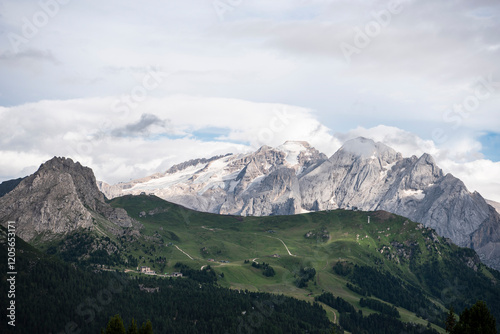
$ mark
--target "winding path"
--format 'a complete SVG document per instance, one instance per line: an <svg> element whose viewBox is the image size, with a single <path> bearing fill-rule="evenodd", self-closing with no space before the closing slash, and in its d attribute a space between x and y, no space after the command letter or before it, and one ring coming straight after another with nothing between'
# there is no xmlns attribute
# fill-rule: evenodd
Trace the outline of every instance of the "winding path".
<svg viewBox="0 0 500 334"><path fill-rule="evenodd" d="M287 251L290 256L297 256L293 254L289 251L289 250L287 246L282 239L275 237L267 236L267 237L276 239L282 242Z"/></svg>

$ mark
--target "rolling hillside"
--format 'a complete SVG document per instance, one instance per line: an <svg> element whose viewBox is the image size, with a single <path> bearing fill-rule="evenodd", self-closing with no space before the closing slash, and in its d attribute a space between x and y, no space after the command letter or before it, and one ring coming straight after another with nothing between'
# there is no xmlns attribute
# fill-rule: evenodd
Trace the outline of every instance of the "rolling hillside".
<svg viewBox="0 0 500 334"><path fill-rule="evenodd" d="M110 202L111 206L125 209L130 216L143 224L142 238L123 246L123 256L136 258L139 265L149 266L160 273L175 271L175 263L180 262L197 269L210 265L219 276L219 285L235 289L283 294L312 302L320 293L329 292L344 299L366 314L376 313L367 307L361 307L359 303L363 290L379 300L383 300L397 307L403 321L425 324L429 321L442 332L435 324L442 325L444 311L452 305L457 311L471 305L478 299L486 300L496 317L500 318L500 290L497 285L500 274L482 264L474 251L456 246L446 239L440 237L431 229L384 211L369 212L338 210L288 216L251 217L227 216L197 212L166 202L155 196L142 195L116 198ZM315 276L300 289L297 283L308 268L315 268ZM269 264L276 274L271 277L263 276L263 269L252 266L252 262ZM339 312L325 305L331 320L339 322ZM384 281L398 283L403 289L383 285ZM371 279L372 285L363 277Z"/></svg>

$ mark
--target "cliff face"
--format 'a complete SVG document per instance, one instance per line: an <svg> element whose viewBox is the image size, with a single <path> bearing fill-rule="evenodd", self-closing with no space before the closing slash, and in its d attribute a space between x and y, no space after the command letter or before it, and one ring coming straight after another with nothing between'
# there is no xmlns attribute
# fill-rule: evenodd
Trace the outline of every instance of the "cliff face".
<svg viewBox="0 0 500 334"><path fill-rule="evenodd" d="M70 159L60 158L53 158L40 166L37 172L21 181L16 188L0 198L0 221L3 225L9 220L16 221L17 235L27 241L33 240L36 236L42 240L49 239L55 235L67 234L78 229L95 229L95 218L101 217L110 221L116 225L115 232L119 233L121 227L132 227L132 221L122 209L115 209L106 204L103 195L97 187L95 178L91 169L74 162Z"/></svg>
<svg viewBox="0 0 500 334"><path fill-rule="evenodd" d="M326 162L300 180L303 207L309 210L319 209L354 208L367 211L384 210L404 216L433 228L442 235L450 238L460 246L469 246L470 236L490 215L489 207L483 198L477 193L470 193L462 182L450 174L444 175L431 156L426 153L420 157L403 158L390 148L378 145L368 140L358 139L355 144L347 142L348 149L343 147ZM355 145L357 152L349 148ZM370 152L370 154L363 154L358 152Z"/></svg>

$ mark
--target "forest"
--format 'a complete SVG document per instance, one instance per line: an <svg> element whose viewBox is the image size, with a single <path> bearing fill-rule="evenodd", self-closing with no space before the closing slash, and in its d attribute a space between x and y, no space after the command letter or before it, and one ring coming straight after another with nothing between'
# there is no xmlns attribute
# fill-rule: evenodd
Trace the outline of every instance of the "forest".
<svg viewBox="0 0 500 334"><path fill-rule="evenodd" d="M395 334L406 333L411 334L415 333L432 334L437 334L438 332L431 328L418 325L404 323L389 315L381 314L372 314L368 316L363 316L363 312L361 310L357 311L349 302L340 297L336 297L330 293L324 293L314 299L321 302L339 311L340 317L339 323L342 328L354 334L361 333L384 334Z"/></svg>

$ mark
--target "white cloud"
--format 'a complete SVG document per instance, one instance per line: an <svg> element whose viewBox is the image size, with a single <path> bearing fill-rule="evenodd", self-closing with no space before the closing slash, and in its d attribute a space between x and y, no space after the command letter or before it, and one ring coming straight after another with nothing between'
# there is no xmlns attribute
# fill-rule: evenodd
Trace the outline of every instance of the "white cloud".
<svg viewBox="0 0 500 334"><path fill-rule="evenodd" d="M336 135L343 141L362 136L376 141L381 142L401 153L407 157L414 155L420 156L424 153L428 153L435 156L438 155L439 151L431 140L424 140L413 133L391 126L380 125L375 127L367 129L362 127L358 127L344 134L340 133Z"/></svg>
<svg viewBox="0 0 500 334"><path fill-rule="evenodd" d="M493 162L489 160L481 159L465 163L459 163L449 160L443 160L439 162L441 168L446 171L452 174L463 181L467 186L469 191L478 191L484 198L499 202L500 202L500 182L498 179L498 175L500 175L500 162Z"/></svg>
<svg viewBox="0 0 500 334"><path fill-rule="evenodd" d="M266 0L230 2L234 8L221 21L211 1L154 1L148 6L129 0L72 2L61 7L55 16L15 53L8 39L8 33L22 34L24 18L30 19L41 9L38 2L20 1L0 2L0 105L14 107L0 108L0 152L13 162L0 162L0 177L19 176L23 166L36 166L52 155L72 156L93 167L99 177L112 182L146 174L193 157L254 149L262 144L276 146L289 139L306 140L329 156L347 139L360 134L384 142L407 155L429 152L448 169L461 173L457 166L477 165L485 173L494 172L495 164L477 163L488 158L482 155L479 135L500 129L500 84L499 49L500 2L492 0L403 1L402 13L392 15L389 23L347 62L340 48L341 43L354 43L357 28L363 29L374 20L373 13L388 10L388 1ZM139 87L152 66L166 73L158 87L148 91L145 100L127 113L114 112L110 106ZM470 112L460 114L449 110L475 96L479 79L491 76L494 83L491 93ZM466 181L470 188L482 189L487 186L477 175ZM444 136L434 136L434 130L441 130ZM285 111L296 118L282 118Z"/></svg>
<svg viewBox="0 0 500 334"><path fill-rule="evenodd" d="M329 133L329 129L320 124L311 110L282 104L258 103L234 99L175 96L166 98L149 98L135 106L116 113L112 107L117 97L84 99L44 101L0 109L0 130L3 134L0 144L0 152L32 152L30 156L10 154L11 167L1 169L3 177L18 176L27 163L31 164L35 161L39 164L53 155L71 157L93 167L98 177L109 182L116 182L140 177L167 169L172 164L199 157L208 157L219 154L244 152L254 150L263 145L277 146L290 139L305 140L321 149L333 151L340 145ZM211 134L212 129L216 129L216 134Z"/></svg>

